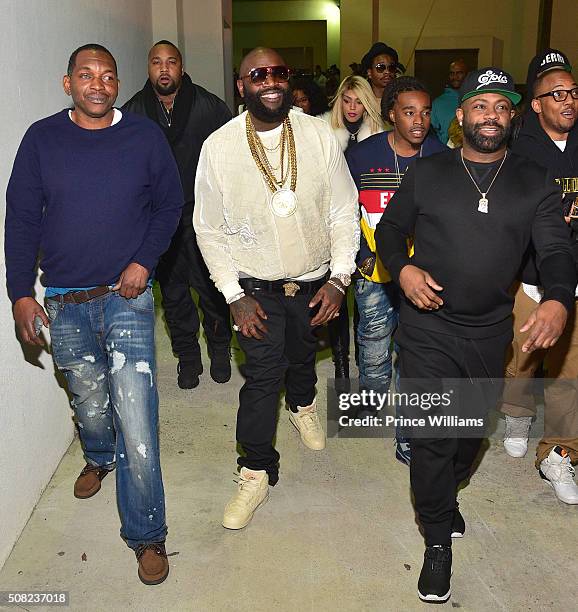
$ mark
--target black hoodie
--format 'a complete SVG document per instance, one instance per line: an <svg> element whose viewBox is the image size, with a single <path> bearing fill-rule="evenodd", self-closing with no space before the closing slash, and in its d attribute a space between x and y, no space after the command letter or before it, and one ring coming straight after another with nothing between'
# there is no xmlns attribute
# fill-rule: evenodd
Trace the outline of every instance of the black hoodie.
<svg viewBox="0 0 578 612"><path fill-rule="evenodd" d="M544 130L539 122L538 115L530 109L524 116L524 121L517 138L511 145L513 152L532 160L550 171L560 185L564 196L561 202L561 209L567 215L572 203L578 205L578 122L568 135L565 151L561 151ZM525 258L525 262L522 268L522 281L531 284L540 284L533 253L529 251ZM573 254L578 263L578 219L571 220Z"/></svg>

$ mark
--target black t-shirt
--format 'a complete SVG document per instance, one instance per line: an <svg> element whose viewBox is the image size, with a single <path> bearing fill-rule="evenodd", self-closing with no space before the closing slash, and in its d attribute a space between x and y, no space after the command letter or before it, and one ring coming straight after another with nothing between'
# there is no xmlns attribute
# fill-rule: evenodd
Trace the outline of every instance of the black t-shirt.
<svg viewBox="0 0 578 612"><path fill-rule="evenodd" d="M463 160L481 192L486 193L500 166L503 160L502 159L489 163L474 162L466 159Z"/></svg>

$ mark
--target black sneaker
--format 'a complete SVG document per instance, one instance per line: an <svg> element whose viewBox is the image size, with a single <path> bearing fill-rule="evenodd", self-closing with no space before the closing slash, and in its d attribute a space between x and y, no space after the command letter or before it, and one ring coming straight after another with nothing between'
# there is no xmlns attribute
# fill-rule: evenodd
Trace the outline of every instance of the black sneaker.
<svg viewBox="0 0 578 612"><path fill-rule="evenodd" d="M456 502L456 507L454 513L454 519L453 517L451 536L453 538L460 538L464 537L466 527L465 522L459 510L459 506Z"/></svg>
<svg viewBox="0 0 578 612"><path fill-rule="evenodd" d="M436 546L427 546L424 554L424 561L418 583L418 596L422 601L434 603L444 603L450 598L451 592L450 581L451 577L452 555L451 546L436 545Z"/></svg>
<svg viewBox="0 0 578 612"><path fill-rule="evenodd" d="M225 383L229 381L231 377L231 359L230 350L228 346L221 348L210 347L209 354L211 360L210 373L212 379L218 383Z"/></svg>
<svg viewBox="0 0 578 612"><path fill-rule="evenodd" d="M191 389L196 388L199 384L199 377L203 370L202 364L198 362L184 361L179 361L177 368L178 379L177 377L178 386L182 389Z"/></svg>

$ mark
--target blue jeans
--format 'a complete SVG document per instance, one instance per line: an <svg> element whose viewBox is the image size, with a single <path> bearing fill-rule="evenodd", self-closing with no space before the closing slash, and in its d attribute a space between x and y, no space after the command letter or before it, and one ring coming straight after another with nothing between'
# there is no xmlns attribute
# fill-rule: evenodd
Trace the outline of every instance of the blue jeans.
<svg viewBox="0 0 578 612"><path fill-rule="evenodd" d="M361 389L372 389L381 393L386 393L390 386L392 374L392 354L391 350L392 336L397 326L399 307L399 292L396 285L392 282L384 284L374 283L365 279L359 279L355 281L355 296L359 313L359 322L357 332L357 337L359 348L359 383Z"/></svg>
<svg viewBox="0 0 578 612"><path fill-rule="evenodd" d="M116 492L121 525L121 536L133 550L141 544L164 541L166 536L165 504L159 453L158 428L158 396L157 392L154 333L154 304L151 287L147 289L135 299L126 299L114 292L82 304L63 304L56 298L45 299L46 307L51 323L50 330L53 358L56 366L66 378L86 462L92 465L116 470Z"/></svg>

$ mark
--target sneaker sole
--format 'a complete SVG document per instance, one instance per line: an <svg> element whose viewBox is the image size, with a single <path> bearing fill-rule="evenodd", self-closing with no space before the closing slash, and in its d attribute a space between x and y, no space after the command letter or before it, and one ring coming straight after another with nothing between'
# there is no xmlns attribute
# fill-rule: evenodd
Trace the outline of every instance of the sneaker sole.
<svg viewBox="0 0 578 612"><path fill-rule="evenodd" d="M243 524L238 526L234 526L225 524L225 521L222 522L222 526L227 529L232 530L239 530L245 528L251 521L255 512L269 500L269 495L267 492L267 495L259 504L254 510L249 517L247 521Z"/></svg>
<svg viewBox="0 0 578 612"><path fill-rule="evenodd" d="M462 538L464 537L464 533L458 532L456 531L451 533L451 538Z"/></svg>
<svg viewBox="0 0 578 612"><path fill-rule="evenodd" d="M448 601L451 595L451 588L445 595L441 596L432 594L424 595L418 590L418 597L423 601L429 603L444 603Z"/></svg>

